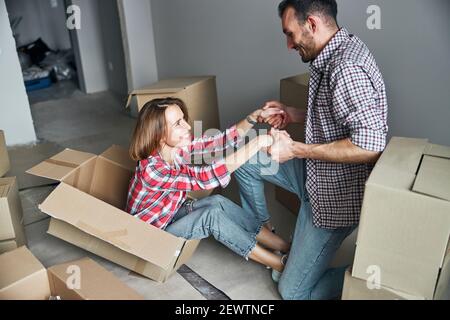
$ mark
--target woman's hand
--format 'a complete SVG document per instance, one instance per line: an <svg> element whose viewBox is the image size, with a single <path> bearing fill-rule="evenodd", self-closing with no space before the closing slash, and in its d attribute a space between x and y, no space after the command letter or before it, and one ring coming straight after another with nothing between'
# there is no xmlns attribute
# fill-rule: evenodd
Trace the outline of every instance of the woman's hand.
<svg viewBox="0 0 450 320"><path fill-rule="evenodd" d="M292 117L289 113L287 106L277 101L268 101L263 108L263 114L266 113L268 117L265 117L265 122L277 129L284 129L289 123L293 122Z"/></svg>

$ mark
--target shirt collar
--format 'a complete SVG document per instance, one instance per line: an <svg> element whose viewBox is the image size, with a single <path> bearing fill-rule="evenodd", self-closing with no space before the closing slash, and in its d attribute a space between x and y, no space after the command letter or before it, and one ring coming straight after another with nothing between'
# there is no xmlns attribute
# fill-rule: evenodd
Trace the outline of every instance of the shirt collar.
<svg viewBox="0 0 450 320"><path fill-rule="evenodd" d="M328 43L318 56L311 62L310 67L322 73L324 72L333 55L337 48L339 48L342 43L350 36L348 32L345 28L341 28Z"/></svg>

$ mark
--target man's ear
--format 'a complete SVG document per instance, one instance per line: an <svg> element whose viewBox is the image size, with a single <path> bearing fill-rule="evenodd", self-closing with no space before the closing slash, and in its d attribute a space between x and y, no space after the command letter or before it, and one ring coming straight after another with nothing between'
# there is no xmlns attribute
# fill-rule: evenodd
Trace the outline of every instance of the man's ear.
<svg viewBox="0 0 450 320"><path fill-rule="evenodd" d="M311 33L315 33L317 32L318 24L318 20L319 18L315 16L311 15L309 15L306 20L308 29Z"/></svg>

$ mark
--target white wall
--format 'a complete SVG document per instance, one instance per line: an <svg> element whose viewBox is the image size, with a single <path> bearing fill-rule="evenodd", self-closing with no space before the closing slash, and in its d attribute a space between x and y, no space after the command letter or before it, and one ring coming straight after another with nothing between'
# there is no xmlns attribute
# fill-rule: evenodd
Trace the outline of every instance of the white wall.
<svg viewBox="0 0 450 320"><path fill-rule="evenodd" d="M1 99L0 104L0 129L5 130L6 141L8 145L23 144L34 142L36 138L28 100L26 93L16 49L15 43L9 23L8 16L4 0L0 0L0 95Z"/></svg>
<svg viewBox="0 0 450 320"><path fill-rule="evenodd" d="M129 91L140 88L153 83L158 80L158 73L156 61L155 45L152 18L151 6L149 0L118 0L119 10L119 14L121 18L121 25L125 54L125 58L127 70L128 87Z"/></svg>
<svg viewBox="0 0 450 320"><path fill-rule="evenodd" d="M267 100L277 98L279 93L279 79L307 71L309 67L302 63L297 54L288 52L277 13L278 0L169 0L171 1L151 0L158 71L160 78L185 75L208 74L217 74L221 122L223 127L228 126ZM389 95L390 111L389 117L390 135L398 135L430 138L433 142L450 145L450 35L450 2L446 0L338 0L340 24L362 38L374 54L385 78ZM382 30L371 31L366 28L366 8L372 4L378 4L382 11Z"/></svg>
<svg viewBox="0 0 450 320"><path fill-rule="evenodd" d="M67 30L65 27L65 11L64 0L56 0L57 7L53 8L50 4L50 0L5 0L10 17L17 17L22 16L23 19L18 27L18 32L20 36L18 39L18 46L24 45L36 40L41 37L46 44L53 50L64 49L69 49L71 46L70 38Z"/></svg>

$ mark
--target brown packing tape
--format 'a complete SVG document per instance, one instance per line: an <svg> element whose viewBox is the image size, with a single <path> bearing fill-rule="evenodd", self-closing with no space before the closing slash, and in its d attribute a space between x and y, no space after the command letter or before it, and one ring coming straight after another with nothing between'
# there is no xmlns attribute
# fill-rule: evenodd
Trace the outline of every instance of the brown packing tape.
<svg viewBox="0 0 450 320"><path fill-rule="evenodd" d="M103 231L98 228L91 226L86 223L82 221L80 221L75 225L79 228L97 237L99 237L116 245L121 247L121 249L126 250L130 250L131 248L130 246L123 242L117 239L119 237L125 236L129 233L126 229L122 229L114 231L106 231L108 232Z"/></svg>
<svg viewBox="0 0 450 320"><path fill-rule="evenodd" d="M73 163L62 161L52 159L48 159L43 162L45 162L56 165L71 168L77 168L79 165Z"/></svg>

